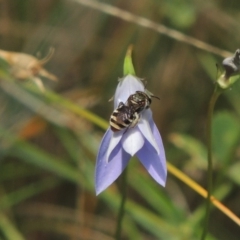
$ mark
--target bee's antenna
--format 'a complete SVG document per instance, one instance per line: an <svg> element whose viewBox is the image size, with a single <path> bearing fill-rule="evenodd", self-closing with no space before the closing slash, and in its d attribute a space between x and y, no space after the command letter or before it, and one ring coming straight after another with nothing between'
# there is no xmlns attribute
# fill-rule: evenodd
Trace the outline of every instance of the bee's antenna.
<svg viewBox="0 0 240 240"><path fill-rule="evenodd" d="M149 90L145 89L146 94L149 95L149 96L157 99L160 100L160 98L154 95L153 96L153 92L152 94Z"/></svg>
<svg viewBox="0 0 240 240"><path fill-rule="evenodd" d="M156 96L152 95L150 96L154 98L155 98L159 100L160 100L160 98Z"/></svg>

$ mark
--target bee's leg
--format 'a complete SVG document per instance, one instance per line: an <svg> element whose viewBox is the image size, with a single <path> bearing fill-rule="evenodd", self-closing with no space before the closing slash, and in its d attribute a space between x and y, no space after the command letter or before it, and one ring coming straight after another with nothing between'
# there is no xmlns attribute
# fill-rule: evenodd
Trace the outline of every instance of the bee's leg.
<svg viewBox="0 0 240 240"><path fill-rule="evenodd" d="M133 116L133 120L130 125L129 125L124 133L124 134L129 130L127 129L131 128L135 127L139 120L139 118L140 118L138 113L136 111Z"/></svg>
<svg viewBox="0 0 240 240"><path fill-rule="evenodd" d="M135 111L133 120L130 126L131 128L135 127L139 120L139 118L140 118L138 113L136 112Z"/></svg>
<svg viewBox="0 0 240 240"><path fill-rule="evenodd" d="M118 109L119 108L121 108L126 105L122 102L120 102L117 108Z"/></svg>

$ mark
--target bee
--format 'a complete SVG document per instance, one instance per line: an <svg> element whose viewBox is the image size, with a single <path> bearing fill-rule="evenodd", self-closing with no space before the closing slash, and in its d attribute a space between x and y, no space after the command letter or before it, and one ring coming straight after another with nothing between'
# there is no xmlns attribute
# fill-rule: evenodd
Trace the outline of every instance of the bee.
<svg viewBox="0 0 240 240"><path fill-rule="evenodd" d="M132 106L138 114L144 110L144 109L148 109L150 107L152 100L151 98L153 97L159 99L159 98L153 95L153 94L146 90L146 92L138 91L137 90L135 94L130 95L127 101L127 105L130 106Z"/></svg>
<svg viewBox="0 0 240 240"><path fill-rule="evenodd" d="M135 127L138 122L140 118L140 113L145 109L149 108L151 104L152 100L151 98L154 97L159 99L159 98L153 95L153 94L146 90L148 92L137 91L133 94L129 96L125 104L121 101L118 106L113 112L110 118L110 125L111 129L113 132L117 132L122 130L126 128L131 128Z"/></svg>
<svg viewBox="0 0 240 240"><path fill-rule="evenodd" d="M111 129L113 132L117 132L129 127L134 127L138 121L139 117L138 113L135 111L134 107L130 106L127 105L122 102L120 102L118 106L113 112L110 118L110 125Z"/></svg>

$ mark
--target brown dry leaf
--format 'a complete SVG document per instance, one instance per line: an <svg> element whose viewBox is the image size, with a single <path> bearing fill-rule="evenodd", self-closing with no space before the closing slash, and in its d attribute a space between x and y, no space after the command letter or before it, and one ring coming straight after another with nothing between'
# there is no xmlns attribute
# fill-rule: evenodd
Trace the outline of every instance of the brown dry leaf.
<svg viewBox="0 0 240 240"><path fill-rule="evenodd" d="M29 139L39 134L45 130L47 126L47 122L42 118L38 116L33 116L35 117L30 118L25 124L22 128L19 133L19 137L22 139Z"/></svg>

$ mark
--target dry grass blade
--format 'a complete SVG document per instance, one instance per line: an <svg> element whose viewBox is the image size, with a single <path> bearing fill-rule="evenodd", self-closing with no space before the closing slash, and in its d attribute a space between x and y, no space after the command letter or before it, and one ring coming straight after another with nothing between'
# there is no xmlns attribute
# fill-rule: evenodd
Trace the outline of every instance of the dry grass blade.
<svg viewBox="0 0 240 240"><path fill-rule="evenodd" d="M110 15L113 16L117 17L123 20L134 23L143 27L151 29L157 32L165 35L178 41L180 41L193 46L200 49L213 53L220 56L224 58L227 57L231 56L233 53L220 49L190 36L188 36L180 32L173 29L171 29L161 24L152 21L143 17L135 15L130 12L126 11L110 5L93 0L74 0L78 3L100 11Z"/></svg>
<svg viewBox="0 0 240 240"><path fill-rule="evenodd" d="M169 163L168 162L167 168L168 166L168 171L171 173L180 180L196 191L199 194L203 197L206 198L208 193L205 189L184 174L179 170ZM211 196L210 200L212 203L214 205L227 216L231 219L238 225L240 226L240 218L239 218L229 209L220 202L213 196Z"/></svg>

